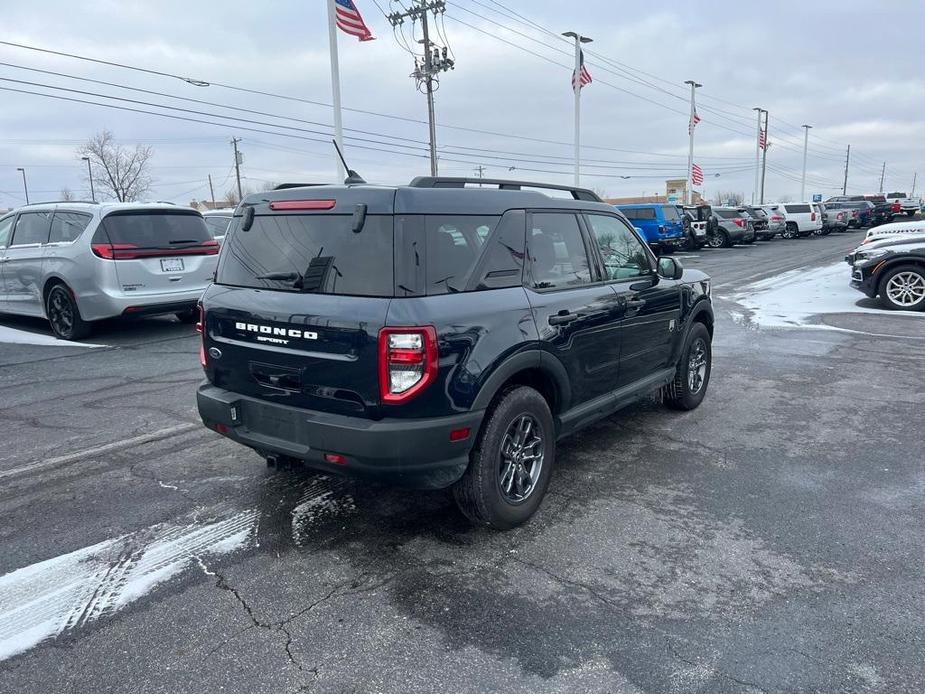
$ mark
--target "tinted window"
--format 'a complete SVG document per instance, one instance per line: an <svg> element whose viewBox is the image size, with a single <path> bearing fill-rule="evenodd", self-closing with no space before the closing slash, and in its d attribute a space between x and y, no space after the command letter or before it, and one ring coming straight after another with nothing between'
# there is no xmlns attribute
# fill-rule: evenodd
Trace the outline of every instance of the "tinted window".
<svg viewBox="0 0 925 694"><path fill-rule="evenodd" d="M208 230L213 237L225 235L229 224L231 221L232 217L208 216L203 218Z"/></svg>
<svg viewBox="0 0 925 694"><path fill-rule="evenodd" d="M391 216L373 215L368 217L360 234L352 232L352 215L286 215L257 216L251 229L245 232L240 230L240 218L235 218L225 239L217 273L218 284L288 291L373 296L391 296L393 292L393 228ZM277 273L290 275L284 278L270 279L262 276Z"/></svg>
<svg viewBox="0 0 925 694"><path fill-rule="evenodd" d="M591 273L587 254L576 217L572 214L558 213L540 213L532 215L532 227L527 236L528 251L531 262L532 286L538 289L567 288L591 283Z"/></svg>
<svg viewBox="0 0 925 694"><path fill-rule="evenodd" d="M134 246L140 248L166 248L177 247L187 244L194 244L212 240L201 215L172 210L138 211L113 213L104 218L102 227L110 243Z"/></svg>
<svg viewBox="0 0 925 694"><path fill-rule="evenodd" d="M523 281L525 230L525 214L521 211L509 211L502 219L488 240L483 254L483 258L478 267L478 281L474 288L483 289L521 286Z"/></svg>
<svg viewBox="0 0 925 694"><path fill-rule="evenodd" d="M906 198L907 194L904 192L894 192L886 195L886 197L891 198Z"/></svg>
<svg viewBox="0 0 925 694"><path fill-rule="evenodd" d="M626 209L620 208L626 217L630 219L641 220L654 220L656 216L655 208L630 208Z"/></svg>
<svg viewBox="0 0 925 694"><path fill-rule="evenodd" d="M21 214L18 221L15 226L12 243L13 246L29 244L35 244L46 243L48 240L50 220L52 215L52 212L34 212Z"/></svg>
<svg viewBox="0 0 925 694"><path fill-rule="evenodd" d="M714 208L715 213L722 218L727 219L732 219L740 217L741 213L737 210L729 209L724 209Z"/></svg>
<svg viewBox="0 0 925 694"><path fill-rule="evenodd" d="M665 220L672 221L676 221L680 219L680 216L677 208L673 206L662 206L662 213Z"/></svg>
<svg viewBox="0 0 925 694"><path fill-rule="evenodd" d="M498 221L498 217L488 216L443 216L429 215L424 217L426 252L426 293L430 295L457 292L465 289L483 244Z"/></svg>
<svg viewBox="0 0 925 694"><path fill-rule="evenodd" d="M650 274L651 268L645 247L632 232L627 225L617 218L604 215L588 215L588 220L600 249L608 279L615 280L625 279Z"/></svg>
<svg viewBox="0 0 925 694"><path fill-rule="evenodd" d="M791 214L808 213L812 212L809 205L789 204L784 206L785 210Z"/></svg>
<svg viewBox="0 0 925 694"><path fill-rule="evenodd" d="M10 216L0 220L0 248L8 246L10 239L13 223L15 216Z"/></svg>
<svg viewBox="0 0 925 694"><path fill-rule="evenodd" d="M77 239L90 223L92 217L89 215L71 212L56 212L52 220L49 238L49 242L71 242Z"/></svg>

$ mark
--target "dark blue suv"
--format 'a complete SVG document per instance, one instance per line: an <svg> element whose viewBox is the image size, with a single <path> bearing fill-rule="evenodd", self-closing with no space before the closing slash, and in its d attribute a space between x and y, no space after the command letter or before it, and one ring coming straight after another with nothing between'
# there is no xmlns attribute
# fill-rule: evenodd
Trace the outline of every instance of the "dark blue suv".
<svg viewBox="0 0 925 694"><path fill-rule="evenodd" d="M408 186L383 187L360 184L287 188L247 197L237 209L222 248L215 281L201 301L202 363L208 380L198 391L198 408L205 425L275 461L298 460L312 468L425 488L452 487L460 507L472 521L508 529L528 519L540 504L554 465L557 440L656 390L674 407L692 410L702 401L710 378L713 319L709 277L668 258L657 260L623 216L588 190L567 188L568 199L538 192L551 186L513 182L463 179L418 178Z"/></svg>
<svg viewBox="0 0 925 694"><path fill-rule="evenodd" d="M687 242L684 231L683 218L677 206L673 204L640 203L616 206L632 224L641 231L645 239L652 249L658 253L669 254L675 250L683 247Z"/></svg>

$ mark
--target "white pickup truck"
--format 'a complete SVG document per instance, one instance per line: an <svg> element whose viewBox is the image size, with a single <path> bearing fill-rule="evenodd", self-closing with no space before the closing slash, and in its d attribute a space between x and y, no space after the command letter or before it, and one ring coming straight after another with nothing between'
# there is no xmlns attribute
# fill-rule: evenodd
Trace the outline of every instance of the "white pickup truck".
<svg viewBox="0 0 925 694"><path fill-rule="evenodd" d="M894 204L898 203L900 208L900 213L904 213L909 216L913 216L921 210L922 203L920 198L909 197L905 192L892 192L885 195L887 202Z"/></svg>

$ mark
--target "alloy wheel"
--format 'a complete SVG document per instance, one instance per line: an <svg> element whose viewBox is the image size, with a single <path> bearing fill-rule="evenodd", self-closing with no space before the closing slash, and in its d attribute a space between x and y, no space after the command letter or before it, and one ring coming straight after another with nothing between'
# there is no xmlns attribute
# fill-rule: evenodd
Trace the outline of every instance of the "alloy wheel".
<svg viewBox="0 0 925 694"><path fill-rule="evenodd" d="M523 503L535 489L541 473L545 454L545 447L542 428L532 415L524 414L516 418L510 425L502 440L499 470L499 483L501 492L506 501L515 504Z"/></svg>
<svg viewBox="0 0 925 694"><path fill-rule="evenodd" d="M707 357L706 344L702 338L698 338L690 347L688 357L688 391L693 395L698 393L704 385L707 367Z"/></svg>
<svg viewBox="0 0 925 694"><path fill-rule="evenodd" d="M57 334L66 337L70 335L73 329L74 323L74 306L62 287L57 287L53 289L48 302L48 319Z"/></svg>
<svg viewBox="0 0 925 694"><path fill-rule="evenodd" d="M904 271L893 275L886 284L886 292L891 301L900 306L911 307L921 303L925 297L925 277L913 271Z"/></svg>

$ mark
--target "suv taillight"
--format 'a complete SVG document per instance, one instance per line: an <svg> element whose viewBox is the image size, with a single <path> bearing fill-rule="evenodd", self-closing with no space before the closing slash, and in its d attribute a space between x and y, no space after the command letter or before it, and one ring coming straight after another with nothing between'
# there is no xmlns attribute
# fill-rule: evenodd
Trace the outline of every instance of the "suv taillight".
<svg viewBox="0 0 925 694"><path fill-rule="evenodd" d="M200 343L199 358L200 364L204 369L206 366L206 354L204 344L204 310L201 303L198 306L199 319L196 325L196 332L200 334Z"/></svg>
<svg viewBox="0 0 925 694"><path fill-rule="evenodd" d="M415 396L436 378L438 355L435 327L430 326L420 327L384 328L379 331L379 370L380 394L382 402L393 404L403 402Z"/></svg>
<svg viewBox="0 0 925 694"><path fill-rule="evenodd" d="M812 212L811 215L811 221L816 221L817 214L814 212Z"/></svg>
<svg viewBox="0 0 925 694"><path fill-rule="evenodd" d="M745 227L745 221L742 219L738 218L734 218L733 221L738 227Z"/></svg>

